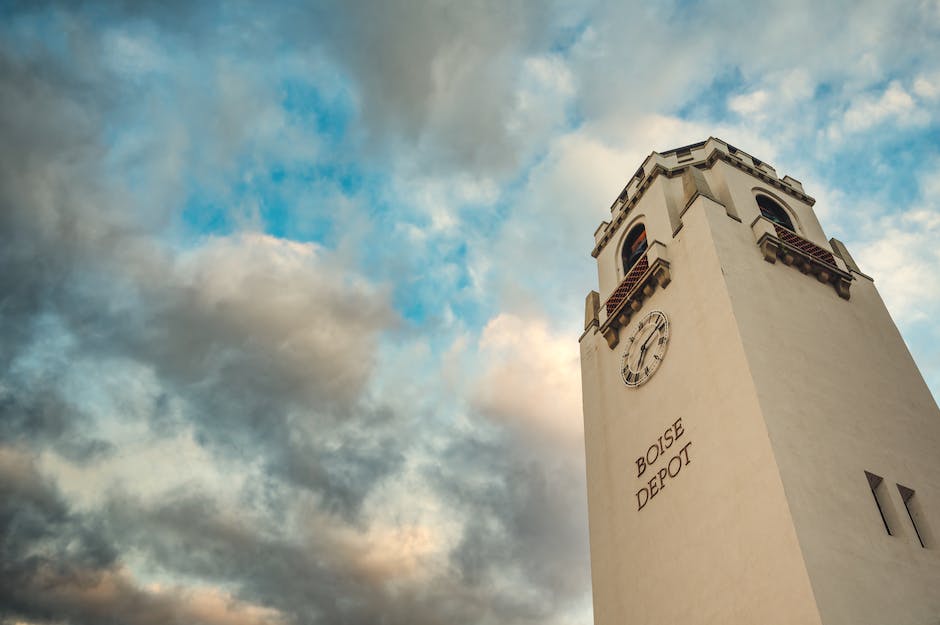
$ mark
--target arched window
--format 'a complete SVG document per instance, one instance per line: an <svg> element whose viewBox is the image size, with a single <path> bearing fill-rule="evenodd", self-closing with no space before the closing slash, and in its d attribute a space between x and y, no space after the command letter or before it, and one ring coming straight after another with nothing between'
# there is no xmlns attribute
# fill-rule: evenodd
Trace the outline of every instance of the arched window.
<svg viewBox="0 0 940 625"><path fill-rule="evenodd" d="M762 215L768 219L792 231L795 231L792 221L786 211L776 202L770 198L764 195L757 195L756 200Z"/></svg>
<svg viewBox="0 0 940 625"><path fill-rule="evenodd" d="M622 256L624 273L626 275L647 249L647 238L645 228L641 223L630 231L625 240L622 250Z"/></svg>

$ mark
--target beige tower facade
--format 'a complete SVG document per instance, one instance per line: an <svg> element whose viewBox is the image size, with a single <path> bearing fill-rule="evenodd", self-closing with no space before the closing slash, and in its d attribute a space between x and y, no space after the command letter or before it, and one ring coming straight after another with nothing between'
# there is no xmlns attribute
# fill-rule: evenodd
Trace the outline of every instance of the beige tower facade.
<svg viewBox="0 0 940 625"><path fill-rule="evenodd" d="M598 261L599 288L587 297L585 331L580 338L595 625L810 625L940 625L940 412L874 285L836 239L827 240L801 183L725 142L712 138L701 143L649 156L611 207L611 220L598 227L592 254Z"/></svg>

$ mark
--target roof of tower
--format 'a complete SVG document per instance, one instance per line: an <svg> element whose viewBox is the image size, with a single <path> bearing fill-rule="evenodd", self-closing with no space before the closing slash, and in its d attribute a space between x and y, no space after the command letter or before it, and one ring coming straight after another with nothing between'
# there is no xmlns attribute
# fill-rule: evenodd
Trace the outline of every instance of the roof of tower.
<svg viewBox="0 0 940 625"><path fill-rule="evenodd" d="M710 137L703 141L660 152L653 151L645 160L627 183L610 207L612 218L610 222L602 222L595 232L595 246L591 255L596 257L609 241L612 233L617 229L657 176L664 175L669 178L681 175L688 168L710 169L714 163L720 160L746 172L769 185L810 205L816 201L804 192L802 184L788 175L779 178L773 167L726 142L716 137Z"/></svg>

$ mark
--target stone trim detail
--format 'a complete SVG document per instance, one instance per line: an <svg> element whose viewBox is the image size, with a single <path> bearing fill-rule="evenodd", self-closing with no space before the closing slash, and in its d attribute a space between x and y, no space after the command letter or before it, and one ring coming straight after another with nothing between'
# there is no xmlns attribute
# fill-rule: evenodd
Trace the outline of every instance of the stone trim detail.
<svg viewBox="0 0 940 625"><path fill-rule="evenodd" d="M633 289L638 282L646 273L649 269L649 264L645 253L633 266L628 272L623 280L609 297L605 303L605 309L609 317L617 308L623 300Z"/></svg>
<svg viewBox="0 0 940 625"><path fill-rule="evenodd" d="M585 303L585 322L584 329L586 330L593 326L596 327L599 325L599 312L600 304L599 293L593 290L586 296Z"/></svg>
<svg viewBox="0 0 940 625"><path fill-rule="evenodd" d="M848 300L850 296L850 287L853 277L846 269L839 266L839 260L829 251L760 215L751 225L758 246L766 262L775 263L779 257L785 265L799 268L802 273L815 276L820 282L831 284L841 298Z"/></svg>
<svg viewBox="0 0 940 625"><path fill-rule="evenodd" d="M775 223L774 228L778 237L785 243L799 251L812 257L828 265L835 267L835 259L833 254L829 251L801 237L794 232L781 225Z"/></svg>
<svg viewBox="0 0 940 625"><path fill-rule="evenodd" d="M665 255L665 245L658 241L653 241L646 253L634 266L618 287L605 302L601 310L606 313L606 317L600 325L600 331L607 341L609 348L613 349L619 343L619 329L627 324L634 313L640 309L644 300L653 294L657 287L666 288L671 281L670 263Z"/></svg>
<svg viewBox="0 0 940 625"><path fill-rule="evenodd" d="M672 151L661 154L654 152L648 157L627 184L611 207L611 212L614 216L609 223L604 221L595 233L595 245L591 253L595 259L610 241L612 236L645 193L657 176L662 175L671 178L682 175L690 168L709 169L719 160L750 174L767 185L791 196L811 206L815 204L815 200L803 192L802 184L786 175L783 179L778 178L773 168L716 138L711 137L704 142L687 146L691 149L705 148L710 150L706 156L695 161L684 161L674 168L664 164L664 155L672 154ZM740 221L740 217L729 212L729 217ZM673 229L677 232L681 228L681 224Z"/></svg>
<svg viewBox="0 0 940 625"><path fill-rule="evenodd" d="M703 196L713 201L718 204L724 205L713 193L708 184L701 170L695 166L691 166L686 168L682 174L683 192L685 199L685 204L682 212L684 213L697 197Z"/></svg>
<svg viewBox="0 0 940 625"><path fill-rule="evenodd" d="M843 242L832 237L829 242L834 254L840 258L845 264L848 270L852 273L865 278L870 281L873 281L873 278L861 271L861 270L851 255Z"/></svg>

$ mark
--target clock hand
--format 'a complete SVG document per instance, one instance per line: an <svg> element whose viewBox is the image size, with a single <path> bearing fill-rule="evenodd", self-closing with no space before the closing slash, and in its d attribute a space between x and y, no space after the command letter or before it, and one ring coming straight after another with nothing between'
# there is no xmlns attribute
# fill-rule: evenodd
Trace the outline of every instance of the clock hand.
<svg viewBox="0 0 940 625"><path fill-rule="evenodd" d="M640 355L637 364L637 372L641 368L644 361L646 353L651 340L657 335L662 328L662 324L656 326L650 334L645 340L641 346L640 351Z"/></svg>
<svg viewBox="0 0 940 625"><path fill-rule="evenodd" d="M661 326L657 326L650 334L641 346L641 350L644 351L646 350L649 343L652 339L659 331L661 328Z"/></svg>

